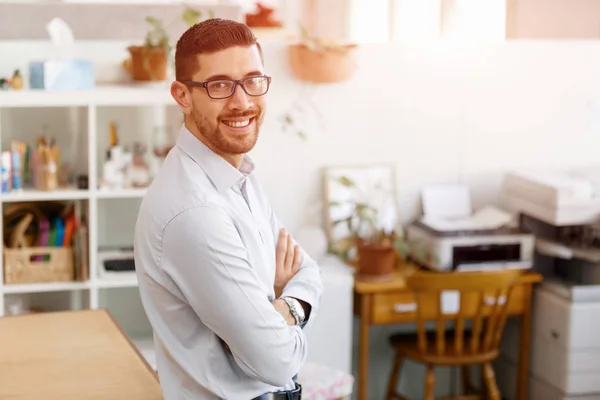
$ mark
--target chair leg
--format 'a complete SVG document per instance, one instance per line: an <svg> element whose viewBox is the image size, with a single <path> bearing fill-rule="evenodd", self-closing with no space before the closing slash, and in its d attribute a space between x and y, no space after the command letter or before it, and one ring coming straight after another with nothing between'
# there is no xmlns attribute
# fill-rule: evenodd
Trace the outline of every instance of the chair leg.
<svg viewBox="0 0 600 400"><path fill-rule="evenodd" d="M434 396L435 388L435 377L434 366L432 365L427 365L427 369L425 381L425 393L424 400L435 400Z"/></svg>
<svg viewBox="0 0 600 400"><path fill-rule="evenodd" d="M400 354L397 353L394 358L393 367L391 373L389 377L387 392L386 400L392 400L398 397L396 392L400 375L403 358Z"/></svg>
<svg viewBox="0 0 600 400"><path fill-rule="evenodd" d="M462 390L464 395L468 395L472 393L473 393L473 387L471 382L470 366L468 365L463 365L461 369L462 385Z"/></svg>
<svg viewBox="0 0 600 400"><path fill-rule="evenodd" d="M501 396L498 388L496 383L495 376L491 363L487 362L483 366L484 377L488 395L490 400L501 400Z"/></svg>
<svg viewBox="0 0 600 400"><path fill-rule="evenodd" d="M485 373L485 368L484 364L481 365L480 378L480 392L481 400L487 400L489 399L488 392L488 386L486 382Z"/></svg>

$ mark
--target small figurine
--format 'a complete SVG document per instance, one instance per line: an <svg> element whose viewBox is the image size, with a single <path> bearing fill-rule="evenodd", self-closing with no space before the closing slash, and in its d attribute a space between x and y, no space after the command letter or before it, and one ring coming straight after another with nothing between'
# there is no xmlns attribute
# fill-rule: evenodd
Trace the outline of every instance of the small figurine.
<svg viewBox="0 0 600 400"><path fill-rule="evenodd" d="M133 146L131 163L127 166L126 175L127 180L130 186L135 187L147 187L150 183L150 172L144 158L148 148L137 141Z"/></svg>
<svg viewBox="0 0 600 400"><path fill-rule="evenodd" d="M12 77L11 84L12 89L17 90L21 90L23 87L23 79L20 73L19 69L16 69Z"/></svg>
<svg viewBox="0 0 600 400"><path fill-rule="evenodd" d="M275 19L273 15L275 9L267 7L260 2L256 3L257 8L257 12L251 13L246 14L246 24L250 27L281 27L283 24Z"/></svg>

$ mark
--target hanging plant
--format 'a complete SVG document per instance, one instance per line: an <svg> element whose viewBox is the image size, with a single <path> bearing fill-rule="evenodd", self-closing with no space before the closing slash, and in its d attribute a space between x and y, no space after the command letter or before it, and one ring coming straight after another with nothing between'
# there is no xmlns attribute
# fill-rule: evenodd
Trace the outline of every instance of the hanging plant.
<svg viewBox="0 0 600 400"><path fill-rule="evenodd" d="M306 82L319 83L335 83L345 81L351 78L354 74L358 67L357 52L358 46L355 44L341 44L333 42L328 42L317 37L309 34L305 28L300 26L301 38L299 43L290 45L289 50L289 60L292 71L298 79Z"/></svg>

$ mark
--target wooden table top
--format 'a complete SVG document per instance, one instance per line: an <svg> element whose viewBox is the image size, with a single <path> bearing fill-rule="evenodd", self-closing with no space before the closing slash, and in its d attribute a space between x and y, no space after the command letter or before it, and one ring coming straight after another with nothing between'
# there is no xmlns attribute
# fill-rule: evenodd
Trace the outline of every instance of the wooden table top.
<svg viewBox="0 0 600 400"><path fill-rule="evenodd" d="M380 281L362 280L358 274L355 278L355 282L354 289L356 293L363 294L368 294L384 292L408 290L406 284L405 277L414 273L437 273L423 270L411 264L405 264L394 272L393 277L387 280ZM536 283L542 281L542 275L536 272L529 271L525 271L519 281L520 284L531 283Z"/></svg>
<svg viewBox="0 0 600 400"><path fill-rule="evenodd" d="M153 400L163 399L157 376L106 310L83 310L0 317L0 399L31 400L104 400L108 399Z"/></svg>

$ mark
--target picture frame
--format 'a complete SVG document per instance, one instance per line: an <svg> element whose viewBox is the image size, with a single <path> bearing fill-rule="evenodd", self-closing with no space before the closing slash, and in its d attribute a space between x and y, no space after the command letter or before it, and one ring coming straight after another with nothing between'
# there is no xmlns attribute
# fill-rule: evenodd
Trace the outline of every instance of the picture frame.
<svg viewBox="0 0 600 400"><path fill-rule="evenodd" d="M369 165L339 166L328 166L323 169L323 181L325 230L328 242L328 252L335 254L347 260L353 260L356 256L356 240L370 241L382 232L392 233L399 226L399 212L397 204L396 181L395 167L390 164L371 164Z"/></svg>

